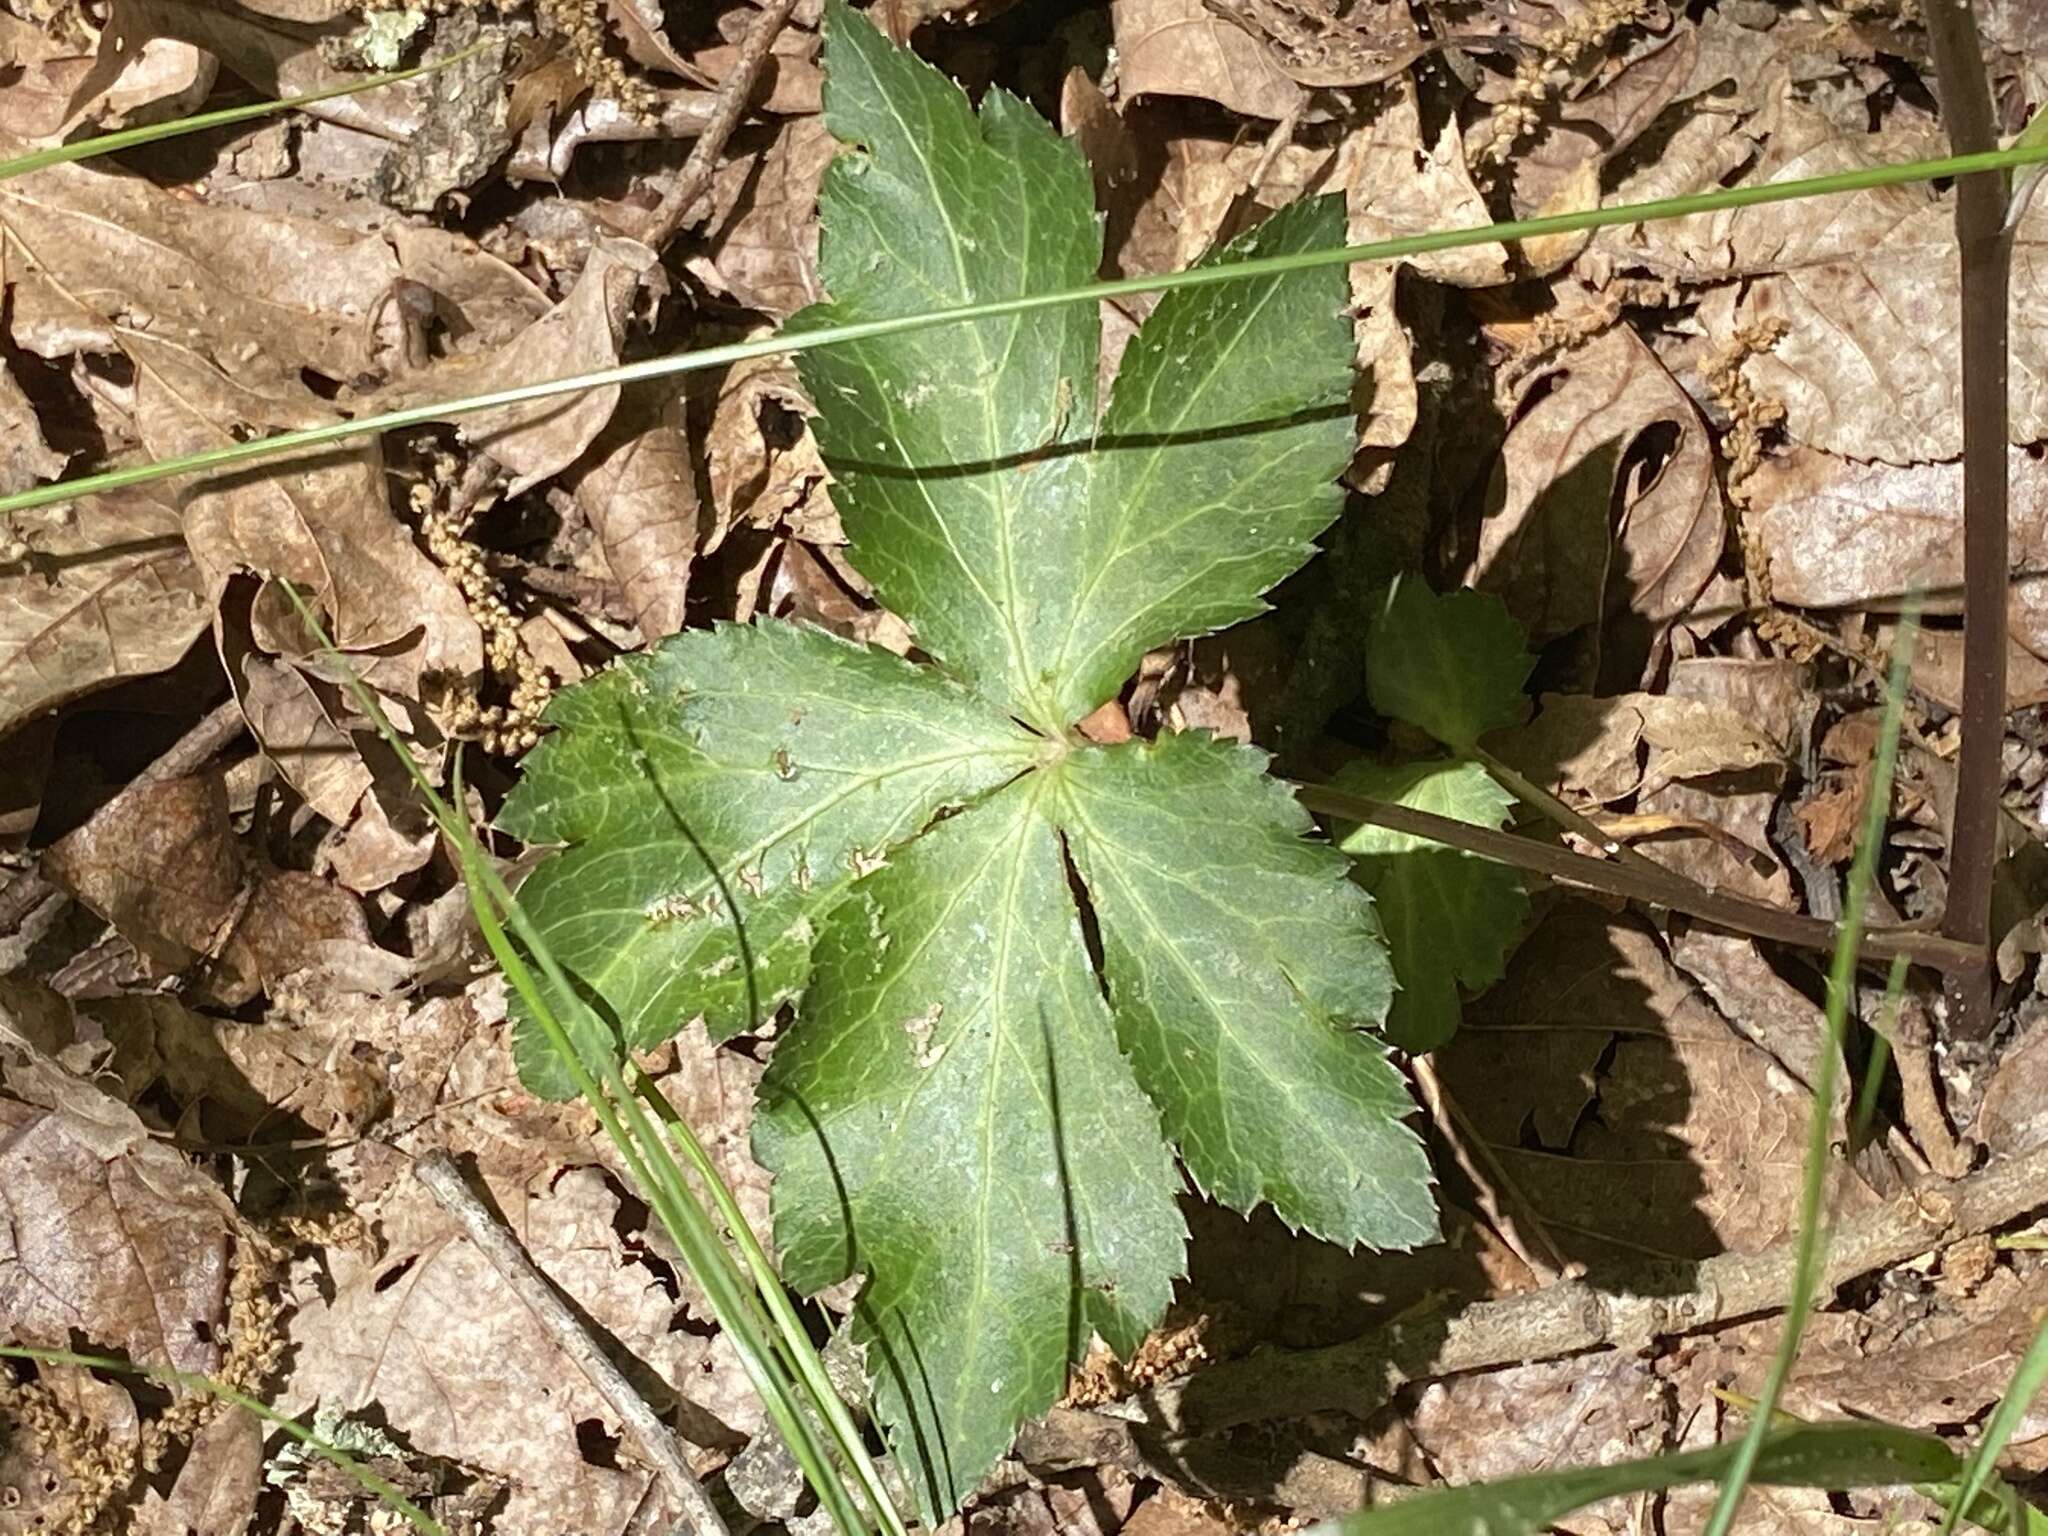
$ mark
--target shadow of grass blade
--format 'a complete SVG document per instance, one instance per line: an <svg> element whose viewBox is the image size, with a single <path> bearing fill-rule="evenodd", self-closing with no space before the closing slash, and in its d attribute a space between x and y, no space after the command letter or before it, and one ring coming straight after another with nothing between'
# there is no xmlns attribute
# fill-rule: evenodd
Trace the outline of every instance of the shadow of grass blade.
<svg viewBox="0 0 2048 1536"><path fill-rule="evenodd" d="M19 1346L0 1346L0 1357L137 1376L159 1383L198 1392L245 1410L279 1430L344 1473L368 1493L404 1517L423 1536L445 1536L444 1528L432 1517L362 1463L266 1405L210 1377L169 1368L141 1365L117 1358Z"/></svg>

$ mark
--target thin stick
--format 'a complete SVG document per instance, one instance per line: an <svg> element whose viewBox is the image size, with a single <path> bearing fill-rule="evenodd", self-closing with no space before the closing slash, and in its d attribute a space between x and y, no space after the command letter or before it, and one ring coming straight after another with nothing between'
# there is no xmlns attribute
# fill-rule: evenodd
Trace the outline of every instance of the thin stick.
<svg viewBox="0 0 2048 1536"><path fill-rule="evenodd" d="M1306 807L1355 821L1385 826L1577 886L1684 913L1733 932L1813 950L1832 951L1838 932L1837 924L1704 888L1650 861L1647 869L1581 854L1559 846L1318 785L1296 785L1298 797ZM1867 929L1862 952L1879 960L1901 955L1940 972L1973 962L1976 948L1928 930L1892 925Z"/></svg>
<svg viewBox="0 0 2048 1536"><path fill-rule="evenodd" d="M734 65L715 92L711 115L674 183L663 198L649 224L645 242L658 252L666 245L712 183L718 161L747 106L773 44L794 9L795 0L770 0L755 20L741 44Z"/></svg>
<svg viewBox="0 0 2048 1536"><path fill-rule="evenodd" d="M2008 294L2012 245L2006 224L2007 178L2003 171L1963 176L1958 185L1956 223L1961 263L1961 354L1963 417L1964 629L1962 732L1950 842L1949 885L1942 932L1977 948L1974 966L1943 972L1953 1033L1962 1038L1983 1039L1996 1023L1990 930L1992 878L1999 851L2006 701L2008 544ZM1971 0L1939 0L1925 7L1924 21L1934 56L1941 111L1952 147L1961 152L1992 147L1998 139Z"/></svg>
<svg viewBox="0 0 2048 1536"><path fill-rule="evenodd" d="M1868 167L1857 170L1465 228L1439 230L1362 245L1268 256L1198 267L1172 274L1150 274L732 343L303 429L93 474L0 497L0 513L14 512L173 476L238 465L555 396L727 367L735 363L979 320L1002 318L1072 304L1268 277L1330 265L1392 261L1427 253L1583 231L1930 181L2048 161L2048 142L1971 155Z"/></svg>
<svg viewBox="0 0 2048 1536"><path fill-rule="evenodd" d="M460 1224L464 1232L559 1347L572 1360L632 1434L639 1448L684 1509L684 1528L698 1536L731 1536L725 1522L693 1473L669 1429L603 1350L512 1234L476 1196L447 1152L435 1149L415 1160L413 1174Z"/></svg>
<svg viewBox="0 0 2048 1536"><path fill-rule="evenodd" d="M1642 1349L1662 1340L1780 1311L1791 1298L1799 1244L1796 1234L1753 1254L1723 1254L1701 1261L1674 1290L1646 1284L1643 1293L1610 1293L1581 1280L1406 1320L1341 1344L1305 1351L1272 1350L1220 1364L1106 1407L1098 1412L1176 1440L1252 1422L1337 1410L1369 1417L1406 1383L1609 1348ZM1836 1230L1824 1265L1822 1295L1849 1281L1970 1236L1991 1232L2048 1206L2048 1143L1961 1180L1931 1182Z"/></svg>

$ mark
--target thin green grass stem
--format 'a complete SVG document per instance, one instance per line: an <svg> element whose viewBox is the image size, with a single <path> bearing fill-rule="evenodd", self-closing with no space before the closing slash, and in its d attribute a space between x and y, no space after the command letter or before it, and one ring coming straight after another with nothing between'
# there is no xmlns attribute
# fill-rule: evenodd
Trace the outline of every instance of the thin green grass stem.
<svg viewBox="0 0 2048 1536"><path fill-rule="evenodd" d="M284 99L273 99L184 117L167 122L114 132L24 154L0 162L0 182L56 165L111 154L155 142L232 125L427 76L477 54L490 45L488 38L447 57L400 70L367 76L357 80Z"/></svg>
<svg viewBox="0 0 2048 1536"><path fill-rule="evenodd" d="M719 1178L705 1148L690 1126L636 1065L634 1070L637 1089L703 1179L784 1341L786 1364L803 1379L813 1401L825 1403L831 1427L887 1536L907 1536L907 1531L857 1425L833 1384L767 1253L763 1250L726 1183Z"/></svg>
<svg viewBox="0 0 2048 1536"><path fill-rule="evenodd" d="M1794 1274L1781 1338L1745 1434L1721 1484L1703 1536L1728 1536L1764 1446L1774 1429L1773 1418L1801 1344L1824 1263L1828 1238L1824 1207L1830 1183L1833 1101L1841 1066L1846 1023L1854 997L1861 936L1889 811L1904 699L1909 681L1918 605L1909 601L1895 646L1868 804L1845 896L1840 934L1833 953L1825 1007L1826 1036L1820 1045L1812 1090L1813 1104L1804 1162Z"/></svg>
<svg viewBox="0 0 2048 1536"><path fill-rule="evenodd" d="M747 360L902 334L934 326L1005 317L1071 304L1271 276L1340 264L1390 261L1439 251L1687 217L1704 213L1910 184L2048 162L2048 142L2001 150L1868 167L1826 175L1465 228L1440 230L1368 244L1250 259L1167 274L1145 275L889 318L836 325L678 354L265 437L196 453L131 465L0 497L0 513L11 513L180 475L212 470L326 447L386 432L582 391L614 387L722 367Z"/></svg>
<svg viewBox="0 0 2048 1536"><path fill-rule="evenodd" d="M283 1432L344 1473L365 1490L403 1515L424 1536L446 1536L443 1526L384 1479L344 1451L327 1443L293 1420L257 1400L207 1376L166 1367L145 1365L112 1357L83 1354L69 1351L9 1345L0 1347L0 1357L138 1376L201 1393L245 1410Z"/></svg>
<svg viewBox="0 0 2048 1536"><path fill-rule="evenodd" d="M1938 1536L1952 1536L1965 1512L1974 1508L1979 1496L1994 1478L1996 1463L2038 1393L2048 1381L2048 1315L2044 1315L2035 1331L2027 1351L1974 1448L1964 1474L1946 1511Z"/></svg>
<svg viewBox="0 0 2048 1536"><path fill-rule="evenodd" d="M466 823L428 778L376 698L334 646L318 617L292 583L282 582L286 594L323 654L336 666L354 703L397 754L441 832L455 849L475 916L486 944L583 1096L696 1277L776 1428L843 1536L867 1536L868 1526L837 1467L818 1439L812 1412L830 1419L830 1406L797 1401L805 1387L787 1373L745 1278L670 1154L667 1139L650 1123L613 1063L607 1063L605 1084L592 1073L551 1004L550 994L581 1006L573 986ZM507 922L540 968L545 988L505 930ZM713 1169L707 1181L714 1190L724 1188Z"/></svg>

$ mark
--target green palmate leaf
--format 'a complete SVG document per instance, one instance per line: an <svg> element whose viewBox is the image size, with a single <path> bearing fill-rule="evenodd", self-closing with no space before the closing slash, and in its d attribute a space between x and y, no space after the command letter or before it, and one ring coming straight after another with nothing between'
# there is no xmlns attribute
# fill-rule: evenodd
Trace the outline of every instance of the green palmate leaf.
<svg viewBox="0 0 2048 1536"><path fill-rule="evenodd" d="M1121 1042L1203 1189L1240 1210L1267 1200L1288 1222L1334 1240L1405 1249L1438 1235L1426 1159L1418 1139L1400 1120L1410 1101L1380 1045L1351 1026L1379 1021L1392 985L1365 893L1342 879L1343 861L1328 845L1309 841L1310 819L1285 789L1265 774L1263 754L1194 736L1177 737L1073 754L1062 768L1062 822L1102 930L1104 966Z"/></svg>
<svg viewBox="0 0 2048 1536"><path fill-rule="evenodd" d="M1460 1018L1458 985L1477 990L1499 979L1507 953L1527 918L1528 902L1518 873L1510 867L1392 829L1368 825L1353 830L1341 841L1361 882L1378 900L1400 988L1387 1015L1386 1036L1405 1050L1417 1053L1437 1049L1454 1033ZM1515 800L1477 763L1433 760L1392 765L1358 762L1343 769L1333 782L1345 791L1489 828L1505 827Z"/></svg>
<svg viewBox="0 0 2048 1536"><path fill-rule="evenodd" d="M827 922L805 1006L812 1018L779 1048L764 1083L754 1145L777 1179L776 1228L788 1280L805 1291L868 1272L856 1319L884 1417L931 1518L955 1507L1008 1444L1017 1422L1055 1399L1093 1332L1127 1353L1163 1310L1180 1263L1185 1229L1174 1201L1179 1185L1154 1112L1117 1049L1070 895L1056 830L1043 811L1047 780L1038 774L936 828L862 882Z"/></svg>
<svg viewBox="0 0 2048 1536"><path fill-rule="evenodd" d="M748 1027L801 987L816 922L860 871L944 806L960 803L1029 767L1037 745L1001 714L934 674L817 631L791 625L686 634L559 695L547 718L561 729L528 757L525 778L506 805L501 825L527 841L576 845L542 865L521 889L521 900L565 970L616 1018L629 1045L651 1047L701 1012L717 1037ZM519 1067L529 1086L564 1098L575 1090L544 1042L522 1030Z"/></svg>
<svg viewBox="0 0 2048 1536"><path fill-rule="evenodd" d="M1150 646L1251 616L1262 592L1298 566L1342 505L1335 479L1352 454L1350 334L1342 279L1298 274L1167 296L1123 357L1115 393L1098 426L1094 401L1100 326L1084 305L805 352L799 361L857 564L933 655L1044 732L1057 732L1111 695ZM821 277L834 298L791 321L796 331L1080 284L1096 272L1101 248L1087 170L1076 151L1012 96L991 90L977 116L955 85L835 4L825 46L828 126L859 149L834 162L821 188ZM1334 196L1293 206L1214 258L1228 260L1317 248L1343 238L1342 202Z"/></svg>
<svg viewBox="0 0 2048 1536"><path fill-rule="evenodd" d="M1522 689L1533 663L1525 648L1523 633L1498 598L1467 589L1437 596L1418 580L1397 578L1371 628L1368 644L1368 690L1373 707L1382 714L1413 725L1458 752L1469 753L1481 734L1523 719L1527 706Z"/></svg>
<svg viewBox="0 0 2048 1536"><path fill-rule="evenodd" d="M1384 1509L1368 1509L1319 1529L1328 1536L1534 1536L1579 1509L1605 1498L1716 1481L1735 1458L1733 1444L1610 1465L1575 1468L1428 1493ZM1803 1425L1775 1432L1765 1444L1753 1476L1758 1483L1834 1489L1936 1482L1955 1476L1958 1464L1955 1455L1939 1438L1881 1424L1855 1423Z"/></svg>
<svg viewBox="0 0 2048 1536"><path fill-rule="evenodd" d="M1369 901L1256 754L1193 738L1104 750L1068 727L1118 689L1148 647L1249 616L1339 509L1353 349L1342 272L1315 268L1169 295L1125 352L1111 404L1096 415L1097 322L1083 307L805 353L820 439L859 566L942 667L922 668L782 626L685 636L565 693L504 824L525 839L569 844L527 883L523 900L552 951L632 1046L654 1043L700 1012L725 1033L795 996L801 1016L778 1042L755 1125L789 1280L807 1290L864 1274L856 1315L881 1421L932 1519L945 1515L1002 1452L1020 1418L1048 1407L1093 1334L1127 1350L1161 1314L1185 1252L1170 1134L1206 1190L1345 1243L1409 1246L1435 1234L1428 1173L1400 1079L1372 1037L1392 987ZM826 19L827 124L854 147L832 166L822 197L827 305L798 318L800 329L1084 282L1100 257L1085 166L1042 122L998 91L972 111L958 89L836 2ZM1306 249L1341 237L1333 199L1284 211L1215 260ZM1102 974L1092 965L1069 849L1098 922ZM558 1092L544 1059L528 1054L528 1081Z"/></svg>

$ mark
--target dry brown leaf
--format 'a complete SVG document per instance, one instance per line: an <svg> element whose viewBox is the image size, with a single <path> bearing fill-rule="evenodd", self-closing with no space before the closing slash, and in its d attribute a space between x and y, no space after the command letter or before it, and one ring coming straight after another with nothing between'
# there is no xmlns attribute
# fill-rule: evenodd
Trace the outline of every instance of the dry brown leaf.
<svg viewBox="0 0 2048 1536"><path fill-rule="evenodd" d="M613 238L599 241L567 297L505 345L476 358L454 358L408 378L389 403L393 405L451 398L598 370L617 364L626 323L647 281L660 279L656 255L635 241ZM513 473L512 494L564 470L588 448L610 419L619 399L617 385L478 413L463 420L463 438L488 452Z"/></svg>
<svg viewBox="0 0 2048 1536"><path fill-rule="evenodd" d="M684 396L671 394L652 420L617 419L597 441L587 467L577 474L572 489L598 536L605 560L645 641L651 642L682 629L690 574L699 534L700 510L686 431Z"/></svg>
<svg viewBox="0 0 2048 1536"><path fill-rule="evenodd" d="M1531 1199L1568 1255L1623 1268L1639 1266L1646 1255L1691 1260L1728 1249L1752 1250L1781 1238L1796 1221L1809 1105L1806 1091L1765 1052L1739 1036L1669 959L1654 936L1630 918L1575 918L1549 934L1572 908L1566 905L1532 937L1482 1005L1510 1027L1481 1034L1467 1027L1438 1056L1439 1070L1519 1188ZM1615 1037L1598 1084L1598 1114L1578 1120L1562 1153L1528 1151L1521 1145L1522 1097L1502 1105L1502 1086L1539 1071L1560 1048L1557 1025L1581 1036ZM1843 1188L1843 1212L1863 1209L1875 1197L1851 1174ZM1536 1020L1555 1020L1552 1028L1531 1028Z"/></svg>
<svg viewBox="0 0 2048 1536"><path fill-rule="evenodd" d="M373 779L350 733L338 723L314 681L292 663L251 652L238 657L230 670L237 678L237 694L253 735L283 776L313 810L337 826L346 826Z"/></svg>
<svg viewBox="0 0 2048 1536"><path fill-rule="evenodd" d="M555 1536L563 1530L610 1536L632 1529L643 1504L664 1502L658 1481L636 1466L630 1440L619 1445L617 1467L593 1465L578 1450L578 1426L590 1422L612 1437L621 1429L603 1402L425 1191L409 1178L394 1184L376 1211L382 1256L330 1249L331 1286L303 1295L290 1326L295 1368L280 1397L285 1412L302 1412L317 1400L350 1410L378 1407L392 1430L418 1453L450 1458L508 1484L492 1523L501 1536ZM629 1257L614 1226L619 1202L597 1170L583 1167L535 1188L491 1180L494 1200L532 1259L618 1345L689 1400L682 1417L685 1436L701 1444L757 1428L721 1417L740 1414L737 1360L726 1343L670 1328L675 1308L653 1270Z"/></svg>
<svg viewBox="0 0 2048 1536"><path fill-rule="evenodd" d="M208 1419L199 1429L168 1494L159 1494L154 1487L146 1488L133 1516L132 1536L242 1536L254 1514L264 1482L263 1422L243 1408L230 1407Z"/></svg>
<svg viewBox="0 0 2048 1536"><path fill-rule="evenodd" d="M1724 543L1725 524L1711 441L1690 399L1630 327L1614 327L1530 374L1520 389L1521 404L1500 455L1469 583L1499 594L1537 644L1626 612L1658 628L1685 613L1710 579Z"/></svg>
<svg viewBox="0 0 2048 1536"><path fill-rule="evenodd" d="M202 578L181 534L177 512L147 487L87 498L36 516L23 530L30 554L0 566L0 733L12 729L25 719L98 687L171 668L205 629L210 610Z"/></svg>
<svg viewBox="0 0 2048 1536"><path fill-rule="evenodd" d="M45 852L42 865L45 875L118 930L158 975L170 975L215 952L239 912L244 880L220 776L204 774L133 786Z"/></svg>
<svg viewBox="0 0 2048 1536"><path fill-rule="evenodd" d="M1609 696L1545 694L1535 717L1527 724L1492 733L1487 747L1539 785L1577 801L1609 805L1636 793L1650 794L1672 781L1783 763L1787 750L1782 740L1736 709L1710 701L1643 692ZM1654 748L1649 764L1643 762L1642 747Z"/></svg>
<svg viewBox="0 0 2048 1536"><path fill-rule="evenodd" d="M1665 765L1691 767L1690 744L1682 738L1651 750L1647 774L1663 787L1648 788L1638 797L1638 810L1718 829L1720 836L1662 838L1643 845L1643 852L1710 889L1727 890L1783 908L1793 905L1791 877L1774 852L1770 829L1783 777L1781 765L1801 749L1819 705L1810 666L1790 660L1693 657L1672 664L1666 692L1672 708L1698 703L1748 722L1752 732L1769 741L1772 753L1747 772L1731 763L1714 782L1679 782Z"/></svg>
<svg viewBox="0 0 2048 1536"><path fill-rule="evenodd" d="M815 216L819 185L825 169L839 152L821 117L799 117L778 125L774 140L757 156L729 160L716 174L710 195L712 211L700 250L686 257L688 271L746 308L759 311L778 321L825 297L816 270L819 226Z"/></svg>
<svg viewBox="0 0 2048 1536"><path fill-rule="evenodd" d="M1857 462L1798 447L1782 457L1766 461L1746 484L1774 600L1798 607L1849 608L1901 598L1916 587L1933 592L1935 609L1950 605L1962 582L1962 468L1959 462L1903 466ZM2009 449L2011 572L2015 576L2048 572L2048 465L2030 450Z"/></svg>
<svg viewBox="0 0 2048 1536"><path fill-rule="evenodd" d="M720 381L705 439L706 473L712 500L712 520L702 539L704 553L715 551L734 527L744 524L766 528L795 517L803 537L820 542L844 543L824 490L825 469L806 422L810 407L789 357L767 357L739 362Z"/></svg>
<svg viewBox="0 0 2048 1536"><path fill-rule="evenodd" d="M1278 120L1299 109L1305 94L1262 45L1244 30L1212 14L1200 0L1113 0L1111 8L1122 96L1126 101L1157 95L1205 97L1246 116Z"/></svg>
<svg viewBox="0 0 2048 1536"><path fill-rule="evenodd" d="M45 440L33 406L10 369L0 368L0 494L15 494L41 481L57 478L68 463L66 456L53 451Z"/></svg>
<svg viewBox="0 0 2048 1536"><path fill-rule="evenodd" d="M604 11L627 54L634 62L648 68L664 70L687 78L691 73L690 65L669 40L663 8L658 0L604 0Z"/></svg>
<svg viewBox="0 0 2048 1536"><path fill-rule="evenodd" d="M50 1059L9 1039L0 1007L0 1071L12 1096L0 1101L0 1337L26 1344L69 1349L77 1336L136 1360L197 1372L212 1372L220 1363L233 1210L220 1189L167 1144L153 1137L133 1110Z"/></svg>
<svg viewBox="0 0 2048 1536"><path fill-rule="evenodd" d="M382 890L429 863L439 840L430 818L416 798L393 794L391 808L387 808L381 786L373 785L362 794L353 819L339 828L324 850L329 866L342 887L365 895Z"/></svg>
<svg viewBox="0 0 2048 1536"><path fill-rule="evenodd" d="M358 898L328 881L307 872L270 869L259 875L206 981L203 1000L233 1010L265 992L274 992L279 981L319 962L328 947L338 942L369 945L371 936Z"/></svg>

